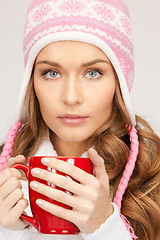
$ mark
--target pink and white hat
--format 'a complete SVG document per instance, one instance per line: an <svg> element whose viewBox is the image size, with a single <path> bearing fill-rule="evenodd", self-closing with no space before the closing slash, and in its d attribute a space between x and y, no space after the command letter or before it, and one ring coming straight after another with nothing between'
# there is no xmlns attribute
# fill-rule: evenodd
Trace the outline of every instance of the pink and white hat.
<svg viewBox="0 0 160 240"><path fill-rule="evenodd" d="M132 35L131 36L130 18L128 8L122 0L32 0L27 13L24 34L24 59L25 67L24 76L19 97L17 111L17 120L24 120L26 112L24 108L24 99L35 59L40 50L50 43L61 40L67 40L80 41L94 45L101 49L108 57L113 65L118 76L124 101L129 113L133 126L136 126L135 113L130 96L130 92L134 79L134 59Z"/></svg>

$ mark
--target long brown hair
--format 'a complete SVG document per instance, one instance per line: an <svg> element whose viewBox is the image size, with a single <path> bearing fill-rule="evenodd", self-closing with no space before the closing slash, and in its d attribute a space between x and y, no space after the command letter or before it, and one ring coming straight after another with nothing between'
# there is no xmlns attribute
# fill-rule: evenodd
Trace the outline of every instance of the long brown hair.
<svg viewBox="0 0 160 240"><path fill-rule="evenodd" d="M135 233L140 240L160 240L160 226L159 228L160 220L160 138L155 133L146 121L138 116L136 116L137 125L136 125L139 141L139 152L135 168L123 198L121 212L127 217L135 231ZM110 186L114 197L120 180L122 176L128 158L130 147L129 135L125 125L131 125L131 121L124 103L122 97L118 81L117 79L112 112L106 123L94 134L93 139L95 148L99 154L105 161L106 170L109 176ZM33 73L28 86L25 101L27 115L26 120L16 137L13 149L13 157L19 154L23 154L27 158L35 153L43 139L46 131L46 125L41 115L38 101L34 89Z"/></svg>

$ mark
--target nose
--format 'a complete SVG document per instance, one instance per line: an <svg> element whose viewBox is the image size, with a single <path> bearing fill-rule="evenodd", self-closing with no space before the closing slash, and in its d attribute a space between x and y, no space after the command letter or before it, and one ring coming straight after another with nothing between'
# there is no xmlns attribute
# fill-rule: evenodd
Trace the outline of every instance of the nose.
<svg viewBox="0 0 160 240"><path fill-rule="evenodd" d="M63 88L62 93L62 101L64 104L72 106L82 104L83 100L83 96L81 84L79 79L73 76L72 77L68 77L70 78L64 80Z"/></svg>

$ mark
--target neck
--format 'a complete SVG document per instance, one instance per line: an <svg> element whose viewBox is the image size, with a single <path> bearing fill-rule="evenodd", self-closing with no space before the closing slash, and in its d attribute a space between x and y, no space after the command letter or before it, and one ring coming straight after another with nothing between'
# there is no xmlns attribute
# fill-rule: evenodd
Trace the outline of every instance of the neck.
<svg viewBox="0 0 160 240"><path fill-rule="evenodd" d="M66 156L79 157L86 151L87 151L90 146L84 142L65 142L57 137L56 135L51 134L50 137L51 142L54 147L55 151L56 151L58 156Z"/></svg>

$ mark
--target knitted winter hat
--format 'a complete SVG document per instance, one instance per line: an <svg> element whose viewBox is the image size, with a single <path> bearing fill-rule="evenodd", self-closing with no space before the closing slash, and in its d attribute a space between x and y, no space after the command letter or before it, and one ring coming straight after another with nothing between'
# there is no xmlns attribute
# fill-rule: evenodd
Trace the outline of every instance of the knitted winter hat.
<svg viewBox="0 0 160 240"><path fill-rule="evenodd" d="M80 41L92 44L100 48L108 57L113 65L118 76L124 101L129 113L133 127L136 123L134 109L130 97L129 91L131 90L134 78L133 46L131 33L129 12L127 7L122 0L32 0L28 10L24 32L24 54L25 70L18 103L17 114L17 120L23 120L25 116L24 99L28 83L30 79L32 68L37 55L43 47L50 43L61 40L67 40Z"/></svg>

